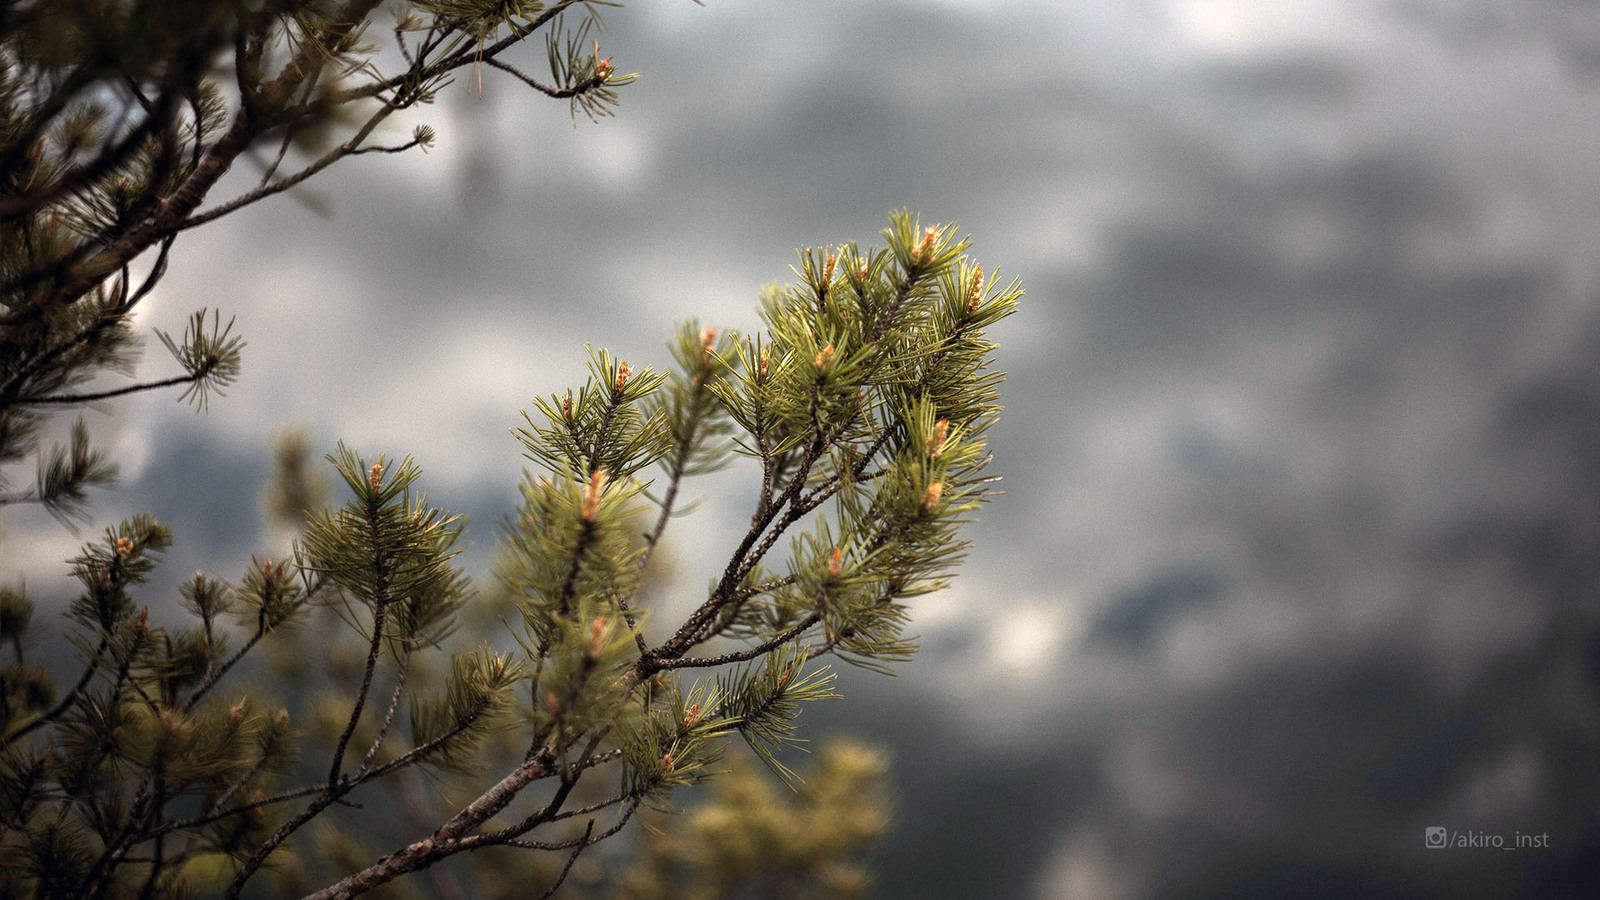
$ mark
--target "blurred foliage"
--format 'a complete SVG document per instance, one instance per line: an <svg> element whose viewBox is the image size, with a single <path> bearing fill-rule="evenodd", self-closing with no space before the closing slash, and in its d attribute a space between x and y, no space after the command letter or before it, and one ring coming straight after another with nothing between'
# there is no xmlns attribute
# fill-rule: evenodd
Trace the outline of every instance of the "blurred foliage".
<svg viewBox="0 0 1600 900"><path fill-rule="evenodd" d="M617 886L605 895L616 900L732 900L739 897L792 898L796 900L868 897L871 875L864 858L890 828L892 804L883 780L889 762L885 752L843 738L824 743L814 764L803 771L803 780L792 790L769 776L743 754L732 756L733 770L712 782L701 802L680 816L646 816L642 850L623 867Z"/></svg>

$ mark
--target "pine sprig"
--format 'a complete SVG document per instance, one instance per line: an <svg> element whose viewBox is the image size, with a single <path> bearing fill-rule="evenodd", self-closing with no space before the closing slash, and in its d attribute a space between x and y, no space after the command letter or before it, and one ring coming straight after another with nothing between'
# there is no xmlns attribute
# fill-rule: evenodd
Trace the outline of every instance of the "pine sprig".
<svg viewBox="0 0 1600 900"><path fill-rule="evenodd" d="M791 784L796 774L776 758L775 750L804 742L797 735L797 720L803 704L824 699L836 699L840 696L831 690L835 677L825 666L806 672L807 655L800 649L791 645L774 651L758 669L747 667L723 677L718 683L719 693L726 697L721 710L761 760L776 774Z"/></svg>

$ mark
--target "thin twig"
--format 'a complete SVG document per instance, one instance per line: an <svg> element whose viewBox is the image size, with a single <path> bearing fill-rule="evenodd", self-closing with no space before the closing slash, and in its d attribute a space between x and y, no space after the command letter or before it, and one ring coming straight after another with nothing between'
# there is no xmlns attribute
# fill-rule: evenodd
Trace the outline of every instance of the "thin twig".
<svg viewBox="0 0 1600 900"><path fill-rule="evenodd" d="M797 638L820 620L820 613L812 612L792 627L755 646L713 657L682 657L659 660L652 665L653 669L664 670L682 668L701 668L712 667L751 660L766 654Z"/></svg>
<svg viewBox="0 0 1600 900"><path fill-rule="evenodd" d="M579 855L589 845L595 822L592 818L587 823L583 837L571 853L556 880L541 896L539 900L549 900L561 886L568 876Z"/></svg>

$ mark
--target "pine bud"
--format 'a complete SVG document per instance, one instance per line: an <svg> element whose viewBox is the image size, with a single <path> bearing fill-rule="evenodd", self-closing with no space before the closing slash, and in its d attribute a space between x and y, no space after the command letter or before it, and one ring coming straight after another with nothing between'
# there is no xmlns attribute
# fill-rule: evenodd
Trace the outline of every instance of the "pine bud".
<svg viewBox="0 0 1600 900"><path fill-rule="evenodd" d="M286 730L290 722L290 715L287 709L280 709L275 718L275 728L280 731Z"/></svg>
<svg viewBox="0 0 1600 900"><path fill-rule="evenodd" d="M860 280L865 281L869 275L869 265L866 261L862 261L859 269L858 276Z"/></svg>
<svg viewBox="0 0 1600 900"><path fill-rule="evenodd" d="M936 423L933 433L928 437L926 446L932 457L937 458L942 455L948 432L948 420L940 420Z"/></svg>
<svg viewBox="0 0 1600 900"><path fill-rule="evenodd" d="M628 380L632 373L630 366L626 361L622 361L619 365L615 382L615 390L620 393L624 388Z"/></svg>
<svg viewBox="0 0 1600 900"><path fill-rule="evenodd" d="M701 366L708 366L710 363L717 333L715 328L708 327L702 331L700 335L701 347Z"/></svg>
<svg viewBox="0 0 1600 900"><path fill-rule="evenodd" d="M228 713L230 721L234 724L238 724L242 720L245 703L246 702L242 699L229 707Z"/></svg>
<svg viewBox="0 0 1600 900"><path fill-rule="evenodd" d="M815 367L819 370L826 368L831 362L835 354L834 345L830 344L817 353L814 361Z"/></svg>
<svg viewBox="0 0 1600 900"><path fill-rule="evenodd" d="M593 659L599 656L600 651L604 636L606 621L603 616L597 616L591 624L588 646L588 656Z"/></svg>
<svg viewBox="0 0 1600 900"><path fill-rule="evenodd" d="M758 374L762 377L767 376L769 369L769 364L770 350L767 348L763 348L760 355L758 365Z"/></svg>
<svg viewBox="0 0 1600 900"><path fill-rule="evenodd" d="M370 488L374 491L380 490L382 485L383 467L381 462L376 462L371 465L368 479Z"/></svg>
<svg viewBox="0 0 1600 900"><path fill-rule="evenodd" d="M562 704L554 691L547 691L544 700L547 708L551 715L559 715L562 708Z"/></svg>
<svg viewBox="0 0 1600 900"><path fill-rule="evenodd" d="M690 706L686 713L684 721L685 727L690 727L698 720L700 711L700 704L697 702Z"/></svg>
<svg viewBox="0 0 1600 900"><path fill-rule="evenodd" d="M666 774L673 772L675 768L675 762L673 753L669 751L664 754L662 762L663 773Z"/></svg>
<svg viewBox="0 0 1600 900"><path fill-rule="evenodd" d="M609 57L596 63L595 72L595 79L600 82L604 82L608 80L613 71L613 65Z"/></svg>
<svg viewBox="0 0 1600 900"><path fill-rule="evenodd" d="M977 266L975 272L974 279L968 295L966 306L966 312L969 316L974 313L980 304L982 299L984 283L984 274L981 266Z"/></svg>
<svg viewBox="0 0 1600 900"><path fill-rule="evenodd" d="M127 537L121 537L116 540L114 544L114 554L118 557L126 557L132 552L133 546L133 541Z"/></svg>
<svg viewBox="0 0 1600 900"><path fill-rule="evenodd" d="M142 606L140 612L137 622L137 630L142 634L148 631L148 625L149 613L148 606Z"/></svg>
<svg viewBox="0 0 1600 900"><path fill-rule="evenodd" d="M828 576L831 578L838 578L842 570L842 549L838 547L834 547L831 552L828 567Z"/></svg>
<svg viewBox="0 0 1600 900"><path fill-rule="evenodd" d="M926 265L930 260L933 249L933 244L938 232L938 225L926 227L922 240L913 253L913 261L918 265Z"/></svg>
<svg viewBox="0 0 1600 900"><path fill-rule="evenodd" d="M569 390L563 397L561 403L561 410L564 419L570 421L572 417L572 396Z"/></svg>
<svg viewBox="0 0 1600 900"><path fill-rule="evenodd" d="M595 470L592 474L582 502L580 513L583 519L588 522L593 522L597 516L604 487L608 479L608 475L605 469L601 468Z"/></svg>
<svg viewBox="0 0 1600 900"><path fill-rule="evenodd" d="M926 511L932 511L934 507L938 505L942 498L943 486L942 482L938 481L934 481L929 484L922 501L922 508Z"/></svg>
<svg viewBox="0 0 1600 900"><path fill-rule="evenodd" d="M824 289L832 282L835 271L837 261L834 254L829 253L826 258L821 281Z"/></svg>

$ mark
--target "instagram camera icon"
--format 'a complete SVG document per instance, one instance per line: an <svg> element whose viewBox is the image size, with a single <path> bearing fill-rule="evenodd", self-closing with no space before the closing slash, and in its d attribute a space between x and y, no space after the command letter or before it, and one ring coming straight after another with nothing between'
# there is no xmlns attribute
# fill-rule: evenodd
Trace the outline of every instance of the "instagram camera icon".
<svg viewBox="0 0 1600 900"><path fill-rule="evenodd" d="M1431 849L1437 849L1446 848L1448 841L1447 829L1441 826L1425 827L1424 837L1425 847Z"/></svg>

